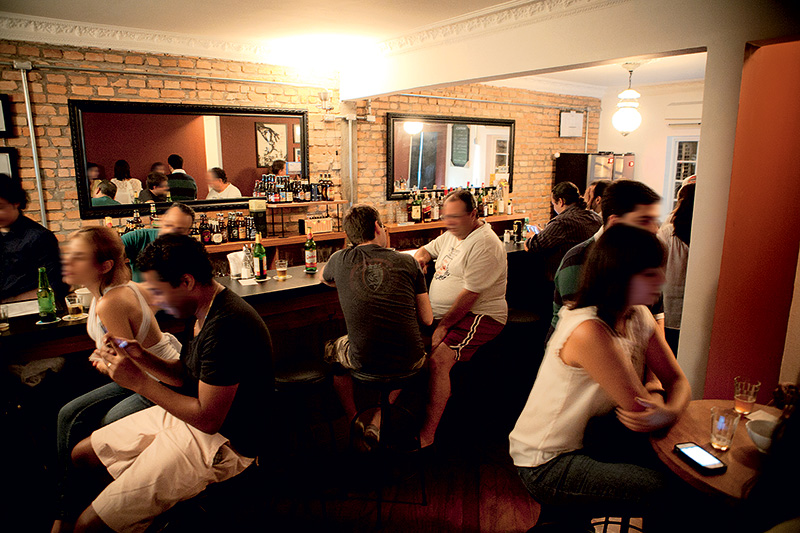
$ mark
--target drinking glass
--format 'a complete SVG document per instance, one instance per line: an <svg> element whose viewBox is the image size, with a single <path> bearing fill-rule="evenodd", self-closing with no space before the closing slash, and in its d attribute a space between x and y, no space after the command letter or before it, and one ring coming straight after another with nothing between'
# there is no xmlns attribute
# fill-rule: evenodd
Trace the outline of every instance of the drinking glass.
<svg viewBox="0 0 800 533"><path fill-rule="evenodd" d="M733 409L716 406L711 408L711 445L716 449L722 451L726 451L730 446L741 416L741 414Z"/></svg>
<svg viewBox="0 0 800 533"><path fill-rule="evenodd" d="M734 396L734 407L737 412L746 415L750 413L755 405L757 393L760 387L760 381L752 380L743 376L738 376L734 378L735 391Z"/></svg>
<svg viewBox="0 0 800 533"><path fill-rule="evenodd" d="M9 307L6 305L0 305L0 332L5 331L10 328L9 319Z"/></svg>
<svg viewBox="0 0 800 533"><path fill-rule="evenodd" d="M70 294L65 297L65 299L69 318L73 320L79 319L83 317L83 307L80 295L74 294Z"/></svg>
<svg viewBox="0 0 800 533"><path fill-rule="evenodd" d="M276 262L276 268L277 274L276 278L279 280L285 280L287 277L288 264L288 260L282 260L278 259Z"/></svg>

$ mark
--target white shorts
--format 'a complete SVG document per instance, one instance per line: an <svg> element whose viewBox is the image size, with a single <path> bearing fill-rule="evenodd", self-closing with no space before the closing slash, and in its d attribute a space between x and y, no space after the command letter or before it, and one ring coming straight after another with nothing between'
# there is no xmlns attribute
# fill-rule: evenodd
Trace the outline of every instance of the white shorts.
<svg viewBox="0 0 800 533"><path fill-rule="evenodd" d="M241 456L230 447L226 438L218 433L207 434L178 419L159 406L154 406L119 420L92 433L91 442L93 449L114 479L92 503L92 507L105 524L117 532L145 532L154 518L179 502L196 496L210 484L231 478L245 470L255 459Z"/></svg>

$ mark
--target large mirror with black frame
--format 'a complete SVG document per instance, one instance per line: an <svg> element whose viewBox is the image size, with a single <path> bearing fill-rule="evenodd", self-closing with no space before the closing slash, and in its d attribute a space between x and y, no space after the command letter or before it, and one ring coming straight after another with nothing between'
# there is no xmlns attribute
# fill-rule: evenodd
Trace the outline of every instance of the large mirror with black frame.
<svg viewBox="0 0 800 533"><path fill-rule="evenodd" d="M502 181L507 182L511 190L513 172L514 120L462 117L436 116L388 113L387 118L387 199L396 200L404 198L414 190L443 190L460 187L475 186L495 187Z"/></svg>
<svg viewBox="0 0 800 533"><path fill-rule="evenodd" d="M181 200L200 210L242 208L252 196L255 184L266 174L284 174L290 177L308 177L307 111L301 110L127 102L69 100L69 107L81 218L101 218L107 216L129 216L136 207L149 210L148 202L162 209L172 201ZM153 175L154 170L169 175L166 185ZM209 169L223 169L224 179L217 172L209 173Z"/></svg>

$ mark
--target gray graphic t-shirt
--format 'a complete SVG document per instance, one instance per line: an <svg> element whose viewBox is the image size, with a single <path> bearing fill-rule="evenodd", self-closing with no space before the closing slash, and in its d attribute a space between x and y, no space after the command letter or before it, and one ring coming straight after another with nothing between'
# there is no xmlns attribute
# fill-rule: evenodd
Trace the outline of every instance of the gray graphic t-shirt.
<svg viewBox="0 0 800 533"><path fill-rule="evenodd" d="M335 282L348 331L351 361L364 372L378 374L402 373L411 369L425 354L417 317L416 296L427 292L425 279L415 259L410 255L372 244L348 248L334 253L324 268L323 276L326 281Z"/></svg>

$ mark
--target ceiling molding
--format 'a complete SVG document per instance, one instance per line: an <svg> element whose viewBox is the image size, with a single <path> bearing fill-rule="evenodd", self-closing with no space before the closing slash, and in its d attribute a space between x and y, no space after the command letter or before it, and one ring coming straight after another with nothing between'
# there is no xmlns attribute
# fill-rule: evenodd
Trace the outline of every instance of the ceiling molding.
<svg viewBox="0 0 800 533"><path fill-rule="evenodd" d="M267 55L268 49L252 43L227 41L203 38L184 34L130 28L21 15L14 13L0 12L0 33L4 39L81 47L91 46L100 48L164 54L169 54L253 62L262 62Z"/></svg>
<svg viewBox="0 0 800 533"><path fill-rule="evenodd" d="M392 55L473 37L484 33L542 22L553 19L606 8L631 1L632 0L514 0L437 23L380 43L383 54Z"/></svg>

